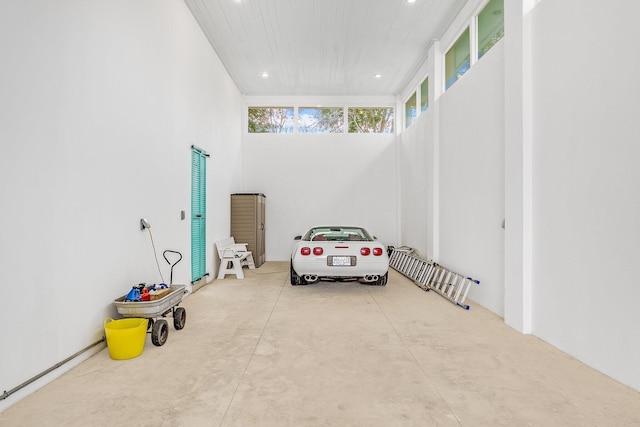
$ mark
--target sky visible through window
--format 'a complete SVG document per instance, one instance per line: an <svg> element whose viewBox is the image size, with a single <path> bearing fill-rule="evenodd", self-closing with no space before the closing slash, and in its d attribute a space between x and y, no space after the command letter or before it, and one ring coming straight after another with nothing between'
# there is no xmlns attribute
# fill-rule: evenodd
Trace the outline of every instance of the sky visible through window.
<svg viewBox="0 0 640 427"><path fill-rule="evenodd" d="M393 107L347 107L347 125L345 129L345 107L248 107L248 133L295 133L297 124L297 133L392 133L394 129L395 116Z"/></svg>

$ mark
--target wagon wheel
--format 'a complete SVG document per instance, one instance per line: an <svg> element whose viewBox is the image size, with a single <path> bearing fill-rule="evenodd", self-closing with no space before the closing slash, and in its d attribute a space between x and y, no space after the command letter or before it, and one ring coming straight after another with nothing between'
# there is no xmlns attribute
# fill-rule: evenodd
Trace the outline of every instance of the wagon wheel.
<svg viewBox="0 0 640 427"><path fill-rule="evenodd" d="M152 330L154 323L154 319L150 318L148 320L147 332L150 332L148 331Z"/></svg>
<svg viewBox="0 0 640 427"><path fill-rule="evenodd" d="M151 338L154 345L158 346L162 346L167 341L168 335L169 330L167 321L163 319L158 319L160 320L155 321L152 328Z"/></svg>
<svg viewBox="0 0 640 427"><path fill-rule="evenodd" d="M173 314L174 326L175 330L180 330L184 328L186 321L186 312L185 308L181 307L176 307Z"/></svg>

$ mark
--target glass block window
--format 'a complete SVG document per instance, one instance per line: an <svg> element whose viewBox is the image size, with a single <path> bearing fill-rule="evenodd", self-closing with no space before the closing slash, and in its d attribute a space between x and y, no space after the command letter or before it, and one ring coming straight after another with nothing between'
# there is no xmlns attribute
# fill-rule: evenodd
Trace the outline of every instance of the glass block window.
<svg viewBox="0 0 640 427"><path fill-rule="evenodd" d="M428 107L428 101L429 103L428 94L429 96L428 89L428 77L426 77L420 86L420 97L421 111L425 111Z"/></svg>
<svg viewBox="0 0 640 427"><path fill-rule="evenodd" d="M445 87L447 89L457 81L470 67L470 45L469 28L467 28L445 55Z"/></svg>
<svg viewBox="0 0 640 427"><path fill-rule="evenodd" d="M394 111L393 107L350 107L348 110L348 133L392 133L394 130Z"/></svg>
<svg viewBox="0 0 640 427"><path fill-rule="evenodd" d="M248 107L248 133L293 133L294 129L294 107Z"/></svg>
<svg viewBox="0 0 640 427"><path fill-rule="evenodd" d="M496 44L504 35L504 0L491 0L483 9L478 16L478 58L480 58Z"/></svg>
<svg viewBox="0 0 640 427"><path fill-rule="evenodd" d="M323 108L319 107L298 107L298 131L301 133L344 133L344 108L340 107Z"/></svg>
<svg viewBox="0 0 640 427"><path fill-rule="evenodd" d="M416 103L416 93L414 92L412 96L408 100L405 104L405 128L410 126L416 118L417 114Z"/></svg>

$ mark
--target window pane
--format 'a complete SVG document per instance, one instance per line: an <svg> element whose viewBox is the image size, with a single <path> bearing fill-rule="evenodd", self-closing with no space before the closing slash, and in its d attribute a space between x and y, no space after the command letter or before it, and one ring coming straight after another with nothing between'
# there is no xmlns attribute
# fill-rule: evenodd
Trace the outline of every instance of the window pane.
<svg viewBox="0 0 640 427"><path fill-rule="evenodd" d="M454 83L469 69L470 63L470 52L469 29L467 28L457 41L445 55L445 68L446 90Z"/></svg>
<svg viewBox="0 0 640 427"><path fill-rule="evenodd" d="M248 133L293 133L294 129L294 111L293 107L248 107Z"/></svg>
<svg viewBox="0 0 640 427"><path fill-rule="evenodd" d="M394 129L394 109L391 107L354 107L348 109L348 133L392 133Z"/></svg>
<svg viewBox="0 0 640 427"><path fill-rule="evenodd" d="M478 16L478 58L480 58L500 40L504 35L504 21L503 4L504 0L491 0L480 13Z"/></svg>
<svg viewBox="0 0 640 427"><path fill-rule="evenodd" d="M344 132L344 109L341 107L333 108L299 107L298 112L298 131L301 133L340 133Z"/></svg>
<svg viewBox="0 0 640 427"><path fill-rule="evenodd" d="M405 128L411 125L415 119L417 114L416 105L416 93L414 92L405 105Z"/></svg>
<svg viewBox="0 0 640 427"><path fill-rule="evenodd" d="M422 83L420 87L421 99L421 111L425 111L428 107L428 76Z"/></svg>

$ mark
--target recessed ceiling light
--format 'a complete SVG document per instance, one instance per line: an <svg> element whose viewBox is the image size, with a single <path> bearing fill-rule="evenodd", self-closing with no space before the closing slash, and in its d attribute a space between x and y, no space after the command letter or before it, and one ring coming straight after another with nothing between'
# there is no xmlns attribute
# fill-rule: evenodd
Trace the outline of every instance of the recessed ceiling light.
<svg viewBox="0 0 640 427"><path fill-rule="evenodd" d="M374 77L378 79L379 79L383 76L381 75L383 74L378 73L374 74Z"/></svg>
<svg viewBox="0 0 640 427"><path fill-rule="evenodd" d="M408 3L415 3L416 0L407 0Z"/></svg>
<svg viewBox="0 0 640 427"><path fill-rule="evenodd" d="M265 71L261 73L261 77L264 78L268 78L269 76L268 72Z"/></svg>

